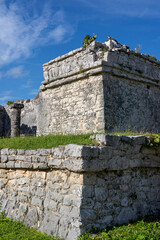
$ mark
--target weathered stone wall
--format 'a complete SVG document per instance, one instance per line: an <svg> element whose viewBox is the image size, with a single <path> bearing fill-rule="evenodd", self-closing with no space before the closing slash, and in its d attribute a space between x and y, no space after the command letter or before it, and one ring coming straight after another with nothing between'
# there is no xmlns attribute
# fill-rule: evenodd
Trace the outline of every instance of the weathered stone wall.
<svg viewBox="0 0 160 240"><path fill-rule="evenodd" d="M96 140L100 141L102 145L98 147L90 146L67 145L67 146L49 149L28 150L2 149L0 152L1 165L0 166L0 196L2 204L2 210L5 210L7 216L23 221L24 223L34 227L41 231L54 236L59 236L65 239L76 239L78 235L87 229L95 228L102 229L107 225L122 224L146 215L154 215L159 214L160 208L160 196L159 192L160 182L160 148L150 149L146 147L147 138L143 136L135 137L114 136L96 135Z"/></svg>
<svg viewBox="0 0 160 240"><path fill-rule="evenodd" d="M103 85L102 78L100 75L95 77L94 76L85 78L81 81L72 82L72 84L65 84L52 89L40 93L38 108L37 126L38 128L37 135L43 135L61 133L76 133L97 132L104 131L104 117L103 111L104 106L103 97Z"/></svg>
<svg viewBox="0 0 160 240"><path fill-rule="evenodd" d="M14 103L10 105L4 108L3 116L4 114L3 120L4 130L3 128L4 136L6 137L10 137L8 136L15 137L20 136L20 132L21 116L21 109L23 109L24 105L20 103Z"/></svg>
<svg viewBox="0 0 160 240"><path fill-rule="evenodd" d="M21 110L24 106L23 104L19 103L14 103L10 105L5 107L0 106L0 137L15 137L20 135L20 130L21 114Z"/></svg>
<svg viewBox="0 0 160 240"><path fill-rule="evenodd" d="M24 107L21 112L21 122L20 131L21 135L36 135L37 129L37 106L38 98L36 99L32 99L16 101L17 103L21 103L25 106Z"/></svg>
<svg viewBox="0 0 160 240"><path fill-rule="evenodd" d="M159 96L160 90L160 62L152 59L144 55L139 54L135 54L134 52L115 51L113 52L109 52L104 55L104 60L106 60L103 67L104 71L103 78L104 99L105 129L111 131L123 131L127 129L131 129L134 131L139 131L160 132L160 127L159 123L160 115L160 100ZM112 69L109 69L108 64L112 64Z"/></svg>
<svg viewBox="0 0 160 240"><path fill-rule="evenodd" d="M80 133L104 131L123 131L129 128L134 131L145 131L160 132L160 79L160 61L154 60L148 55L140 54L125 48L123 46L111 49L107 47L108 42L104 44L98 42L94 42L85 49L81 48L53 60L48 63L44 64L44 75L45 81L42 82L41 91L39 97L37 131L38 135L42 135L50 133Z"/></svg>
<svg viewBox="0 0 160 240"><path fill-rule="evenodd" d="M4 117L4 109L1 105L0 108L0 137L3 136L3 132L4 120L3 121Z"/></svg>
<svg viewBox="0 0 160 240"><path fill-rule="evenodd" d="M91 66L97 68L99 64L98 60L102 58L102 54L99 50L104 44L96 42L86 49L80 48L65 55L49 62L48 64L44 64L44 73L45 81L42 82L41 91L39 97L37 124L37 135L45 135L51 133L78 133L95 132L104 131L104 112L103 89L102 74L97 74L97 70L90 72ZM88 68L88 71L83 72Z"/></svg>

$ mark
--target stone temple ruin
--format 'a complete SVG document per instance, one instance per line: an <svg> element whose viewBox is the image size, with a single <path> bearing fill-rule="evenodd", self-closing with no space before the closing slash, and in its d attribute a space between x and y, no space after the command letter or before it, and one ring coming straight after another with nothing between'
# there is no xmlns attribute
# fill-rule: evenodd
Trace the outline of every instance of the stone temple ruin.
<svg viewBox="0 0 160 240"><path fill-rule="evenodd" d="M87 230L96 229L100 230L106 227L131 222L148 215L155 216L160 214L160 147L154 148L147 148L148 136L121 136L96 134L91 137L98 141L99 146L85 146L72 144L46 149L29 150L21 149L0 149L0 200L2 207L8 217L21 221L25 224L53 236L58 236L66 240L77 240L78 236ZM0 136L37 135L43 135L61 133L79 133L124 131L128 129L142 131L160 132L160 89L160 62L147 55L136 53L124 45L119 44L111 38L107 43L94 42L86 48L80 48L44 64L44 78L37 99L18 101L7 107L0 106Z"/></svg>
<svg viewBox="0 0 160 240"><path fill-rule="evenodd" d="M44 80L41 85L39 94L37 98L32 100L24 100L16 102L24 105L21 116L21 134L45 135L61 133L65 134L72 133L76 134L81 133L124 131L128 129L136 131L160 132L160 93L159 89L160 83L160 61L154 59L150 56L145 54L136 53L127 47L110 38L110 40L104 43L98 42L93 42L86 48L79 48L53 60L43 65L44 75ZM11 131L5 116L9 107L5 108L1 108L0 121L4 124L1 124L0 134L4 135ZM20 114L20 104L17 109L15 104L10 108ZM12 122L11 112L8 116Z"/></svg>

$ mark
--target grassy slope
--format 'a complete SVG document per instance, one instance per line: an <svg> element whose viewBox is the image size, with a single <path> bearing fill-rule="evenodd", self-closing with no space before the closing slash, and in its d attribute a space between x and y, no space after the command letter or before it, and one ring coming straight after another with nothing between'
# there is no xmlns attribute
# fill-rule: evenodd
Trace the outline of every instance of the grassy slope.
<svg viewBox="0 0 160 240"><path fill-rule="evenodd" d="M86 233L79 237L79 240L159 240L160 238L160 221L155 221L149 222L143 221L139 221L139 222L132 224L128 224L128 226L114 227L112 230L108 231L104 231L99 234L94 234ZM7 218L2 215L0 215L0 239L3 240L58 240L58 238L55 238L48 236L28 227L26 227L21 223L12 220Z"/></svg>
<svg viewBox="0 0 160 240"><path fill-rule="evenodd" d="M14 221L10 219L3 217L3 215L0 215L0 240L59 240L56 238L54 238L41 233L36 231L37 230L27 227L25 227L22 223Z"/></svg>
<svg viewBox="0 0 160 240"><path fill-rule="evenodd" d="M31 149L46 148L50 148L55 147L61 145L73 144L86 145L94 144L94 141L90 139L91 134L85 134L83 135L52 135L36 137L29 137L19 138L21 137L13 138L1 138L0 141L0 149L5 148L24 149Z"/></svg>
<svg viewBox="0 0 160 240"><path fill-rule="evenodd" d="M7 138L0 138L0 149L5 148L24 149L32 149L45 148L49 148L56 147L60 145L74 144L83 145L97 145L97 143L93 140L89 139L92 134L70 135L52 135L36 137L27 137ZM131 132L132 131L129 131L125 132L119 132L111 133L109 134L120 135L128 136L139 135L143 135L150 136L152 135L153 137L158 136L158 135L155 134ZM160 135L159 135L159 139L160 139Z"/></svg>
<svg viewBox="0 0 160 240"><path fill-rule="evenodd" d="M160 221L147 222L143 221L139 221L139 222L132 224L128 224L128 226L114 227L112 230L108 231L104 231L101 233L93 236L93 234L87 233L86 233L80 237L79 236L79 240L159 240L160 238Z"/></svg>

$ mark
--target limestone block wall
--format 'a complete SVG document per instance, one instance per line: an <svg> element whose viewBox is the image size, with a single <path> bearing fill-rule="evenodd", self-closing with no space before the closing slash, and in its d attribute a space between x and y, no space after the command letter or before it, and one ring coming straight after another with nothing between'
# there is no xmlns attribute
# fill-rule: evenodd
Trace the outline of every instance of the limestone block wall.
<svg viewBox="0 0 160 240"><path fill-rule="evenodd" d="M89 69L95 65L96 68L99 64L98 60L102 58L102 53L98 50L104 45L101 43L94 43L86 49L82 48L76 50L55 59L44 65L44 73L45 81L42 82L41 91L39 95L37 125L37 135L44 135L54 133L78 133L95 132L104 131L104 115L103 86L102 77L96 70L91 73ZM85 68L89 71L84 72Z"/></svg>
<svg viewBox="0 0 160 240"><path fill-rule="evenodd" d="M80 133L104 131L123 131L129 128L134 131L145 131L160 132L160 93L160 61L155 60L148 55L136 53L123 47L114 48L112 49L108 48L106 43L94 42L85 49L83 48L78 49L44 64L44 80L41 86L41 91L39 95L39 104L37 128L38 135L53 133Z"/></svg>
<svg viewBox="0 0 160 240"><path fill-rule="evenodd" d="M103 76L104 101L105 129L111 131L123 131L127 129L131 129L134 131L139 131L160 132L159 122L160 116L160 100L159 96L160 90L160 62L152 59L144 55L136 54L132 51L128 53L124 51L115 51L113 52L109 52L105 54L104 59L106 60L103 67L104 71ZM110 70L108 64L113 64Z"/></svg>
<svg viewBox="0 0 160 240"><path fill-rule="evenodd" d="M10 105L5 107L0 106L0 137L15 137L20 135L20 130L21 114L21 110L24 106L23 104L19 103L14 103Z"/></svg>
<svg viewBox="0 0 160 240"><path fill-rule="evenodd" d="M3 136L3 119L4 115L3 117L4 113L4 109L1 105L0 108L0 136Z"/></svg>
<svg viewBox="0 0 160 240"><path fill-rule="evenodd" d="M160 183L160 148L147 148L146 144L148 140L145 136L130 137L106 135L96 135L95 138L101 145L97 147L93 146L68 145L50 149L27 150L13 149L1 149L0 154L0 197L2 205L2 210L5 210L7 216L23 221L24 223L34 227L41 231L54 236L59 236L65 239L77 239L77 236L88 229L94 228L101 229L106 227L106 225L122 224L146 215L155 215L159 214L160 208L160 195L159 191Z"/></svg>
<svg viewBox="0 0 160 240"><path fill-rule="evenodd" d="M37 135L42 135L61 133L78 133L95 132L99 132L104 130L104 116L103 111L104 106L103 95L103 85L102 78L99 74L99 76L93 76L77 81L71 83L73 84L65 84L52 89L49 89L40 93L40 96L38 106L37 131Z"/></svg>
<svg viewBox="0 0 160 240"><path fill-rule="evenodd" d="M35 99L30 99L17 101L15 102L20 103L24 105L24 107L21 112L21 122L20 131L21 135L36 135L37 129L37 107L38 97Z"/></svg>

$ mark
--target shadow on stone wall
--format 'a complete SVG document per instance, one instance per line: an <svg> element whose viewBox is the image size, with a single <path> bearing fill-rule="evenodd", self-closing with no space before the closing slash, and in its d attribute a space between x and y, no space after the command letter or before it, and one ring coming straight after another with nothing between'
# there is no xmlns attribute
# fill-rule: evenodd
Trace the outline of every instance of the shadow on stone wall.
<svg viewBox="0 0 160 240"><path fill-rule="evenodd" d="M11 121L9 116L7 112L4 107L0 106L0 137L9 137L11 133Z"/></svg>
<svg viewBox="0 0 160 240"><path fill-rule="evenodd" d="M160 159L158 155L158 149L157 151L149 149L145 146L145 136L133 137L125 137L121 140L118 136L112 136L105 139L108 144L107 146L91 147L84 146L82 150L82 160L81 165L83 169L83 183L81 196L80 217L82 226L81 229L81 233L87 230L99 230L115 225L119 225L129 223L130 221L134 221L145 216L158 216L160 213L159 195L158 190L160 182L158 164L159 166ZM152 153L152 157L148 158L148 153ZM157 158L156 163L152 160Z"/></svg>
<svg viewBox="0 0 160 240"><path fill-rule="evenodd" d="M20 135L27 135L36 136L37 128L37 126L33 126L31 127L25 124L22 124L20 128Z"/></svg>
<svg viewBox="0 0 160 240"><path fill-rule="evenodd" d="M3 129L3 136L6 137L10 137L11 133L11 120L6 110L5 109L4 107L4 111L3 126L4 126Z"/></svg>

